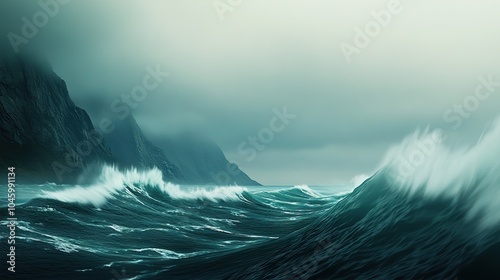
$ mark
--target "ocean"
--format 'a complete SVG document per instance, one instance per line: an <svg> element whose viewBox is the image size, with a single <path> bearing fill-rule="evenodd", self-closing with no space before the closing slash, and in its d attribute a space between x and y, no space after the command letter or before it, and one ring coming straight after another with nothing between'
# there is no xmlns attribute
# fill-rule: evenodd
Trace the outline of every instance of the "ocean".
<svg viewBox="0 0 500 280"><path fill-rule="evenodd" d="M415 141L405 141L377 172L358 186L261 186L251 187L229 186L181 186L163 181L159 169L123 171L106 165L94 183L82 186L49 184L16 186L16 273L2 271L2 279L500 279L500 165L498 159L499 128L471 148L454 151L439 146L406 177L394 171L401 169L400 160L425 143L427 136L415 135ZM1 244L3 252L8 252L6 221L2 218ZM7 213L8 203L2 199L1 214Z"/></svg>

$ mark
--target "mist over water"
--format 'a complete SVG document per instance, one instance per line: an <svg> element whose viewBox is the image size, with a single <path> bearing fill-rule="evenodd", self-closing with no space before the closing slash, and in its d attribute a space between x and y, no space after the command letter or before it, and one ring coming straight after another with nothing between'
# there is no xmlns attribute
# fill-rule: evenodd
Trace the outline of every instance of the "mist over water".
<svg viewBox="0 0 500 280"><path fill-rule="evenodd" d="M500 118L498 118L491 127L482 134L476 144L462 147L450 148L448 143L442 139L441 131L415 133L405 139L401 145L394 147L387 153L382 165L399 190L411 194L422 194L428 198L434 198L445 197L456 201L460 197L469 197L466 202L469 209L467 218L480 220L482 226L496 226L500 221L500 162L498 158L500 151Z"/></svg>

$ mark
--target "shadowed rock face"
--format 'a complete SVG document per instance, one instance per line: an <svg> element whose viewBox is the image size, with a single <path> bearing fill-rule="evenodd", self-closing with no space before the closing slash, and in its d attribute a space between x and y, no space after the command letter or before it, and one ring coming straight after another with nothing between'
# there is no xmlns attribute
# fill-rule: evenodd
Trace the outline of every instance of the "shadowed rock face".
<svg viewBox="0 0 500 280"><path fill-rule="evenodd" d="M235 165L229 163L218 146L205 138L193 135L184 135L174 139L167 139L158 143L162 149L155 146L146 138L132 116L115 122L116 127L113 132L103 135L95 129L87 113L75 105L69 96L65 82L55 74L47 62L36 62L16 56L12 58L0 58L0 168L16 167L18 182L29 183L42 183L46 181L60 183L84 183L91 175L99 172L99 164L112 163L124 168L134 167L140 169L146 169L156 167L162 171L165 180L178 183L195 184L219 184L260 185L252 180Z"/></svg>
<svg viewBox="0 0 500 280"><path fill-rule="evenodd" d="M151 168L155 166L161 170L166 181L189 184L232 185L250 185L254 186L259 184L250 178L234 164L228 161L219 147L205 136L193 133L185 133L172 138L155 139L154 144L146 138L133 117L129 116L123 121L118 120L113 122L116 126L112 133L104 135L106 142L111 148L112 155L116 158L120 166L125 167Z"/></svg>
<svg viewBox="0 0 500 280"><path fill-rule="evenodd" d="M261 184L251 179L248 175L241 171L237 165L228 161L220 148L206 136L199 134L190 132L187 132L174 137L153 140L157 146L161 147L167 157L173 163L179 167L184 177L189 179L189 183L223 185L232 185L234 184L246 186L257 186Z"/></svg>
<svg viewBox="0 0 500 280"><path fill-rule="evenodd" d="M27 182L34 181L39 182L48 181L61 183L66 182L74 182L82 170L88 165L95 162L110 162L112 158L110 152L103 144L96 133L89 117L85 111L75 105L69 96L65 82L54 73L49 65L45 63L26 63L25 59L15 58L1 58L0 67L0 141L1 148L0 165L2 169L8 166L16 166L18 179Z"/></svg>
<svg viewBox="0 0 500 280"><path fill-rule="evenodd" d="M105 135L106 143L109 144L112 154L116 158L117 162L120 166L125 168L134 167L141 169L147 169L156 167L162 171L164 180L174 182L186 181L187 179L183 177L177 166L176 166L169 161L162 150L152 144L144 135L133 117L129 116L124 121L118 120L114 122L116 128L110 133Z"/></svg>

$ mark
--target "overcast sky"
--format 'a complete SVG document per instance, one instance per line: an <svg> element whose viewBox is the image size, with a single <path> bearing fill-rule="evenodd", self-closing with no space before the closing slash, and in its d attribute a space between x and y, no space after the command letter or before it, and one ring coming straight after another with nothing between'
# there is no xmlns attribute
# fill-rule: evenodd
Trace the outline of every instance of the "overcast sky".
<svg viewBox="0 0 500 280"><path fill-rule="evenodd" d="M438 0L401 1L398 13L392 15L391 21L348 61L340 46L345 43L355 46L356 28L363 29L374 20L373 11L387 10L389 1L338 1L260 0L242 1L223 14L224 20L220 18L213 1L100 1L74 1L60 6L59 10L23 47L37 48L47 56L57 74L67 82L71 96L77 105L87 110L96 123L102 110L108 110L112 101L141 83L148 66L159 67L171 74L132 112L147 136L156 138L185 129L195 129L209 134L222 148L229 160L236 162L252 178L264 184L296 184L327 185L349 182L355 175L372 173L388 148L419 127L443 128L449 132L451 142L473 142L499 113L500 88L486 100L482 101L457 130L451 129L453 123L442 118L444 113L473 95L481 75L500 82L500 2L493 0L474 1ZM238 147L251 136L267 128L274 116L273 109L284 109L297 116L252 159L238 151ZM1 18L5 41L9 32L22 35L23 17L31 19L41 8L36 1L2 1Z"/></svg>

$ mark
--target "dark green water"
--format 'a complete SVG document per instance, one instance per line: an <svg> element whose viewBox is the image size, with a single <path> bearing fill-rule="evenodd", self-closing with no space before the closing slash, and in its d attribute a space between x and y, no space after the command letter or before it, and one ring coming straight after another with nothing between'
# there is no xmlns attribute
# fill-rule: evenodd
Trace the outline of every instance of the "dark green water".
<svg viewBox="0 0 500 280"><path fill-rule="evenodd" d="M50 184L38 186L17 186L16 274L9 273L4 268L1 279L456 279L498 279L500 230L496 225L480 229L476 221L466 218L473 194L457 196L453 199L443 197L429 198L419 194L411 195L394 189L393 183L380 172L350 193L349 188L329 187L208 187L178 186L163 182L159 171L121 173L112 168L105 168L101 177L95 184L87 186L59 186ZM2 252L7 252L7 229L0 232ZM1 213L7 213L6 203L2 202Z"/></svg>

